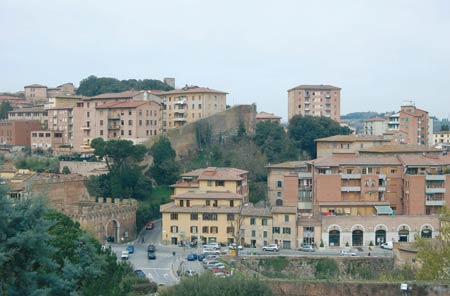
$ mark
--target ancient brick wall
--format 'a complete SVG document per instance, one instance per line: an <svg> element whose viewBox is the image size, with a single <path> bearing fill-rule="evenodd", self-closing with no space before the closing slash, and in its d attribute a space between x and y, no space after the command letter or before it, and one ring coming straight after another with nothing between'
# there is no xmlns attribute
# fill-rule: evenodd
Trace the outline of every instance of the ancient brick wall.
<svg viewBox="0 0 450 296"><path fill-rule="evenodd" d="M98 175L108 173L106 163L102 162L93 162L71 161L60 161L60 165L59 170L61 173L63 169L66 165L68 167L71 173L78 174L85 176Z"/></svg>

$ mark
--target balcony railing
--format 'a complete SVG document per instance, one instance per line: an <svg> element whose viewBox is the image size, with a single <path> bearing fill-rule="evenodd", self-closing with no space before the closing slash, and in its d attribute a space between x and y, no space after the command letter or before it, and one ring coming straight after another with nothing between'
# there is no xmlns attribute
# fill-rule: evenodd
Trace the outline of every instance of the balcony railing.
<svg viewBox="0 0 450 296"><path fill-rule="evenodd" d="M81 129L84 130L90 130L91 129L90 126L82 126Z"/></svg>
<svg viewBox="0 0 450 296"><path fill-rule="evenodd" d="M426 175L426 180L429 181L445 181L446 179L446 175Z"/></svg>
<svg viewBox="0 0 450 296"><path fill-rule="evenodd" d="M108 126L108 129L111 130L116 130L120 129L120 125L111 125L113 126Z"/></svg>
<svg viewBox="0 0 450 296"><path fill-rule="evenodd" d="M432 194L445 193L446 191L444 187L427 187L426 190L426 194Z"/></svg>
<svg viewBox="0 0 450 296"><path fill-rule="evenodd" d="M359 192L361 191L361 187L359 186L343 186L342 188L341 186L341 191L346 192Z"/></svg>
<svg viewBox="0 0 450 296"><path fill-rule="evenodd" d="M186 118L182 117L178 117L180 118L174 118L174 121L177 122L185 122L186 120Z"/></svg>
<svg viewBox="0 0 450 296"><path fill-rule="evenodd" d="M298 174L298 178L301 179L305 179L312 178L312 172L299 172Z"/></svg>
<svg viewBox="0 0 450 296"><path fill-rule="evenodd" d="M443 206L445 205L445 201L443 200L426 200L425 203L426 206Z"/></svg>
<svg viewBox="0 0 450 296"><path fill-rule="evenodd" d="M341 179L361 179L361 174L341 174Z"/></svg>
<svg viewBox="0 0 450 296"><path fill-rule="evenodd" d="M174 113L179 114L185 114L186 110L184 109L178 109L174 111Z"/></svg>

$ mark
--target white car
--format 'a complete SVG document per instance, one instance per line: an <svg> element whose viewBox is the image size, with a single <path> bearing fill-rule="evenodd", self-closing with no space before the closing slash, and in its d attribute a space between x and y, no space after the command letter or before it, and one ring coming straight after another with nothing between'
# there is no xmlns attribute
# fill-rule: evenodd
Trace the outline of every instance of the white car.
<svg viewBox="0 0 450 296"><path fill-rule="evenodd" d="M219 255L221 254L220 251L212 248L208 249L209 248L206 248L202 250L203 254L208 255Z"/></svg>
<svg viewBox="0 0 450 296"><path fill-rule="evenodd" d="M381 244L380 248L381 247L383 249L387 249L392 250L393 248L393 242L388 242Z"/></svg>
<svg viewBox="0 0 450 296"><path fill-rule="evenodd" d="M262 249L264 251L269 251L278 252L279 250L278 245L274 244L269 244L271 245L263 246Z"/></svg>
<svg viewBox="0 0 450 296"><path fill-rule="evenodd" d="M129 252L126 250L124 251L122 251L121 255L121 259L124 260L128 260L129 256Z"/></svg>
<svg viewBox="0 0 450 296"><path fill-rule="evenodd" d="M236 250L236 244L234 243L232 244L231 244L228 246L229 250ZM237 246L238 250L243 250L243 247L240 245Z"/></svg>
<svg viewBox="0 0 450 296"><path fill-rule="evenodd" d="M356 256L356 252L354 250L350 249L343 249L340 254L342 256Z"/></svg>

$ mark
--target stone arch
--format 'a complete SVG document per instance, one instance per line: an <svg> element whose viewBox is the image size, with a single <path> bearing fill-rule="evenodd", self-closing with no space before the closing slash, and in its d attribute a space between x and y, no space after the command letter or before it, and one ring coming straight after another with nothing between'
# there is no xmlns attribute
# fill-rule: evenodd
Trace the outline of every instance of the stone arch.
<svg viewBox="0 0 450 296"><path fill-rule="evenodd" d="M402 229L406 228L410 233L411 231L411 227L407 224L400 224L397 228L397 232L401 230Z"/></svg>
<svg viewBox="0 0 450 296"><path fill-rule="evenodd" d="M333 230L339 230L337 231L342 232L342 228L338 225L337 224L333 224L329 226L327 230L327 232L329 232Z"/></svg>
<svg viewBox="0 0 450 296"><path fill-rule="evenodd" d="M405 224L400 224L397 229L398 235L398 241L401 242L410 242L411 228L409 225Z"/></svg>
<svg viewBox="0 0 450 296"><path fill-rule="evenodd" d="M340 246L341 236L342 231L340 226L335 224L328 226L328 232L327 230L328 238L328 242L330 246Z"/></svg>
<svg viewBox="0 0 450 296"><path fill-rule="evenodd" d="M421 224L420 231L422 231L424 229L428 228L429 230L430 228L433 233L434 231L434 227L430 224L423 224L422 226Z"/></svg>
<svg viewBox="0 0 450 296"><path fill-rule="evenodd" d="M364 232L365 232L365 230L364 226L363 226L360 224L356 224L351 227L351 232L355 231L356 230L360 230Z"/></svg>
<svg viewBox="0 0 450 296"><path fill-rule="evenodd" d="M120 222L119 220L115 218L110 218L106 223L104 229L105 237L107 238L112 236L113 238L114 236L114 242L120 242ZM112 227L113 231L112 232L108 232L110 223L113 223Z"/></svg>
<svg viewBox="0 0 450 296"><path fill-rule="evenodd" d="M430 224L424 224L420 227L420 231L419 233L420 237L425 238L432 238L433 236L432 234L434 230L433 226Z"/></svg>
<svg viewBox="0 0 450 296"><path fill-rule="evenodd" d="M388 231L389 228L384 224L377 224L374 228L374 232L376 232L378 230L383 230Z"/></svg>
<svg viewBox="0 0 450 296"><path fill-rule="evenodd" d="M387 241L386 239L388 228L385 224L378 224L374 227L375 239L375 245L379 246Z"/></svg>

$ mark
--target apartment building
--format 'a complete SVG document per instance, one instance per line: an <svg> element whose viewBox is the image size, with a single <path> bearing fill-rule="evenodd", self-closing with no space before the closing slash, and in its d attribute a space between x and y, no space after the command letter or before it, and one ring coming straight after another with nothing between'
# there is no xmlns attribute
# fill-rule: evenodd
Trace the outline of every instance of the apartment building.
<svg viewBox="0 0 450 296"><path fill-rule="evenodd" d="M340 110L341 88L329 85L300 85L288 90L288 120L290 120L293 116L298 115L324 116L332 119L338 122L340 121Z"/></svg>
<svg viewBox="0 0 450 296"><path fill-rule="evenodd" d="M382 136L388 129L387 121L386 118L375 117L364 121L363 132L364 135L371 136Z"/></svg>
<svg viewBox="0 0 450 296"><path fill-rule="evenodd" d="M379 147L384 146L391 143L391 139L381 136L353 135L338 135L329 137L323 138L315 140L317 149L317 158L321 158L331 156L337 154L357 154L359 150L366 149L372 147Z"/></svg>
<svg viewBox="0 0 450 296"><path fill-rule="evenodd" d="M388 119L388 130L394 132L394 140L398 143L403 143L415 145L433 145L433 121L428 117L428 112L415 107L412 101L404 101L401 107L401 110L397 113L390 115Z"/></svg>
<svg viewBox="0 0 450 296"><path fill-rule="evenodd" d="M44 129L47 127L48 117L48 112L45 108L41 107L25 107L21 108L17 108L12 110L13 111L8 112L8 120L13 121L39 121Z"/></svg>
<svg viewBox="0 0 450 296"><path fill-rule="evenodd" d="M444 144L450 144L450 131L440 131L438 132L434 132L433 135L433 142L435 146L441 145Z"/></svg>
<svg viewBox="0 0 450 296"><path fill-rule="evenodd" d="M58 96L50 97L47 104L45 104L44 108L48 109L66 107L73 107L78 102L86 98L86 97L82 96L72 95L60 95Z"/></svg>
<svg viewBox="0 0 450 296"><path fill-rule="evenodd" d="M36 84L28 85L24 87L24 92L26 100L32 101L34 105L35 104L43 104L47 103L49 97L61 96L70 95L75 95L75 88L73 83L66 83L53 88L48 88L47 86Z"/></svg>
<svg viewBox="0 0 450 296"><path fill-rule="evenodd" d="M216 90L203 87L191 86L186 86L186 87L161 93L163 103L162 124L164 131L184 125L188 123L194 122L197 120L226 110L226 92Z"/></svg>
<svg viewBox="0 0 450 296"><path fill-rule="evenodd" d="M13 121L9 120L0 120L0 145L17 146L30 146L31 141L30 138L31 131L38 130L42 128L40 121L30 121L26 120L22 121L17 120Z"/></svg>
<svg viewBox="0 0 450 296"><path fill-rule="evenodd" d="M354 246L373 244L380 244L387 241L413 241L416 236L433 237L437 235L439 230L438 212L441 208L450 202L450 178L448 173L450 168L450 156L439 154L408 153L404 154L336 155L305 162L289 162L268 166L269 203L273 206L297 203L297 243L322 242L327 246L342 246L347 243ZM305 209L305 195L312 197L307 199L309 209Z"/></svg>
<svg viewBox="0 0 450 296"><path fill-rule="evenodd" d="M280 123L281 121L281 117L279 116L277 116L271 113L262 112L258 112L256 116L256 124L267 121Z"/></svg>
<svg viewBox="0 0 450 296"><path fill-rule="evenodd" d="M129 97L121 97L107 98L97 96L97 99L91 98L85 99L77 104L73 109L73 117L74 133L73 146L76 151L87 152L91 150L90 145L91 140L100 137L106 140L113 139L124 139L133 141L135 143L141 143L150 137L159 135L161 131L161 107L159 103L154 101L130 100Z"/></svg>
<svg viewBox="0 0 450 296"><path fill-rule="evenodd" d="M197 241L201 243L208 243L212 242L229 243L236 242L235 238L239 233L243 222L240 218L241 208L248 197L247 171L231 168L224 168L208 167L208 168L196 170L183 174L181 180L172 186L175 190L172 197L173 202L161 206L162 220L162 240L168 243L176 244L180 241Z"/></svg>

